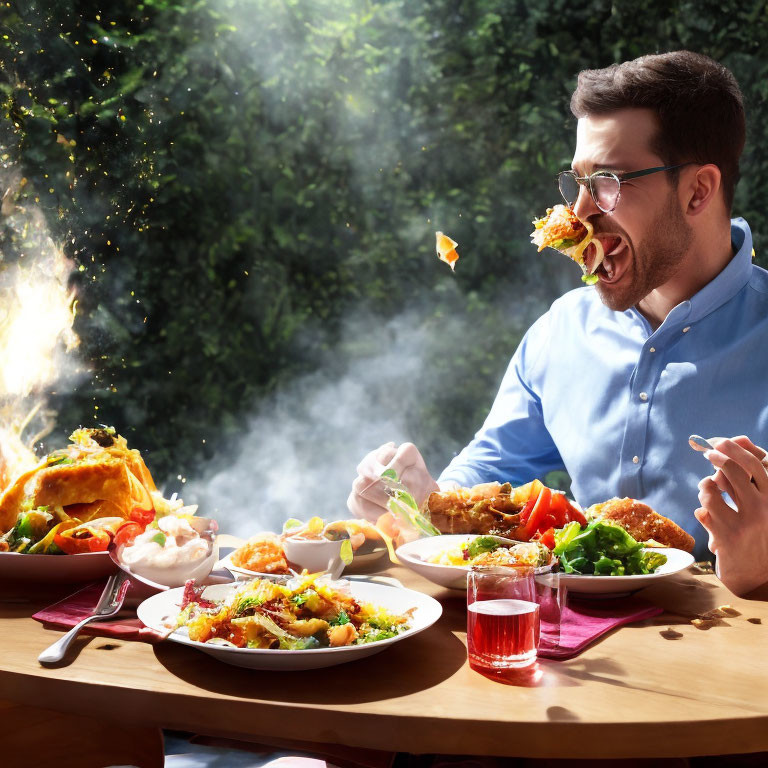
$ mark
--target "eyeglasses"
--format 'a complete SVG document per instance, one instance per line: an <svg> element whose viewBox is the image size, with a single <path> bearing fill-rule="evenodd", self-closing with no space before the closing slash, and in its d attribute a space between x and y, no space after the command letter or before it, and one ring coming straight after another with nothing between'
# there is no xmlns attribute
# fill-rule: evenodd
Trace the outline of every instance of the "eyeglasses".
<svg viewBox="0 0 768 768"><path fill-rule="evenodd" d="M563 171L558 174L558 184L561 195L569 207L573 207L578 197L580 185L584 185L588 190L596 206L605 213L610 213L615 209L619 201L621 189L621 185L627 181L659 172L672 170L693 164L689 162L671 166L654 167L624 174L620 177L615 173L607 171L597 171L585 177L578 177L574 171L570 170Z"/></svg>

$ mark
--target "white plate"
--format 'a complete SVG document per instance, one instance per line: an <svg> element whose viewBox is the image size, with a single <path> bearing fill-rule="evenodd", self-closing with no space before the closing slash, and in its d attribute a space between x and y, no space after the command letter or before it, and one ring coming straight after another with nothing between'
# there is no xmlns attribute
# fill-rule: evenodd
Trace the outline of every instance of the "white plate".
<svg viewBox="0 0 768 768"><path fill-rule="evenodd" d="M109 552L99 552L63 555L27 554L8 552L0 552L0 580L36 581L49 581L63 583L83 582L98 579L114 571L116 567L110 558Z"/></svg>
<svg viewBox="0 0 768 768"><path fill-rule="evenodd" d="M387 548L383 545L363 554L354 554L352 562L344 571L354 573L358 569L368 569L373 565L379 563L385 565L384 561L387 560Z"/></svg>
<svg viewBox="0 0 768 768"><path fill-rule="evenodd" d="M570 593L590 595L613 595L630 593L646 587L658 581L683 571L690 567L694 562L694 556L682 550L671 548L654 548L651 550L667 555L667 562L651 574L623 576L603 576L568 574L561 572L560 579Z"/></svg>
<svg viewBox="0 0 768 768"><path fill-rule="evenodd" d="M228 664L260 670L305 670L332 666L352 661L378 653L391 645L426 629L438 620L442 612L441 604L429 596L415 591L391 586L361 582L350 582L350 593L359 601L370 602L395 613L402 613L415 606L410 629L394 637L363 645L303 650L279 650L236 648L212 645L191 640L186 634L177 631L168 636L169 640L196 648ZM165 620L178 613L184 588L176 588L153 596L143 602L137 610L138 616L145 625L160 632L166 632ZM226 589L229 585L220 585L212 589Z"/></svg>
<svg viewBox="0 0 768 768"><path fill-rule="evenodd" d="M225 568L232 573L236 577L241 575L255 578L262 577L271 578L278 576L286 575L290 576L290 574L281 574L256 572L234 565L231 558L233 553L231 552L217 563L217 567L221 567Z"/></svg>
<svg viewBox="0 0 768 768"><path fill-rule="evenodd" d="M446 534L419 539L408 543L397 548L396 555L402 564L429 580L441 586L453 589L466 590L466 581L470 566L457 566L436 564L427 562L429 558L444 550L458 546L474 539L478 536L474 534Z"/></svg>
<svg viewBox="0 0 768 768"><path fill-rule="evenodd" d="M454 547L476 538L473 534L454 534L422 538L399 547L395 553L403 564L433 582L442 586L459 590L466 589L466 578L469 566L442 565L426 562L428 558L445 549ZM631 576L604 576L565 574L561 572L561 579L569 591L576 594L602 595L634 592L662 579L687 569L694 561L693 555L681 550L669 548L653 549L667 555L667 563L652 574Z"/></svg>
<svg viewBox="0 0 768 768"><path fill-rule="evenodd" d="M359 569L363 569L367 570L373 565L386 559L387 551L386 547L382 547L361 555L354 555L352 563L344 568L342 573L355 573ZM242 567L234 565L231 558L231 551L227 556L221 559L218 564L219 567L223 567L230 571L234 576L241 575L256 577L268 577L276 575L251 571Z"/></svg>

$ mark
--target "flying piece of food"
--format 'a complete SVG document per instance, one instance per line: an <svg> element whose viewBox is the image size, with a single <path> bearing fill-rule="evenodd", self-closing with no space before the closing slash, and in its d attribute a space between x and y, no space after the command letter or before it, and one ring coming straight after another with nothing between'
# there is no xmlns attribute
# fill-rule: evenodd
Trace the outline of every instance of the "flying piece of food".
<svg viewBox="0 0 768 768"><path fill-rule="evenodd" d="M440 231L436 231L436 250L438 258L446 263L454 270L456 261L460 258L456 250L457 242L452 239Z"/></svg>
<svg viewBox="0 0 768 768"><path fill-rule="evenodd" d="M598 279L595 272L604 259L604 250L599 240L593 237L593 226L588 222L582 222L569 207L559 204L552 208L548 208L545 216L532 222L535 228L531 236L533 243L537 245L539 252L548 247L563 253L576 262L582 268L583 274L582 281L593 285ZM593 247L594 254L588 265L584 258L590 243Z"/></svg>

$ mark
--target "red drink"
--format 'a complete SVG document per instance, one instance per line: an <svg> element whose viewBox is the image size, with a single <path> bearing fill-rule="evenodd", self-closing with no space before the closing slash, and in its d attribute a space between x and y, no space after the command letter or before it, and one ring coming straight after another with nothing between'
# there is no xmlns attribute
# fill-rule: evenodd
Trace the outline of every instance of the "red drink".
<svg viewBox="0 0 768 768"><path fill-rule="evenodd" d="M516 599L494 599L477 601L468 605L468 626L467 633L469 666L495 670L527 666L535 661L539 637L539 605L533 602Z"/></svg>

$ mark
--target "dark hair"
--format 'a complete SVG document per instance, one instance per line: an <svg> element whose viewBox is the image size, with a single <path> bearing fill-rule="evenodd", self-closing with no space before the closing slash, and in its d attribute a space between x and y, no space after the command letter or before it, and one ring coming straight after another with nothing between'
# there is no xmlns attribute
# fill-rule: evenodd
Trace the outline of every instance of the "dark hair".
<svg viewBox="0 0 768 768"><path fill-rule="evenodd" d="M657 114L660 128L652 143L652 148L667 166L685 162L712 163L720 168L726 209L730 212L739 175L739 159L745 143L745 117L741 91L732 73L725 67L707 56L689 51L677 51L668 53L642 56L634 60L595 70L584 70L579 74L577 87L571 98L571 110L577 118L608 113L625 108L649 108Z"/></svg>

